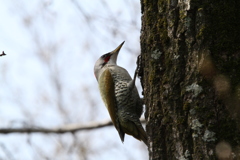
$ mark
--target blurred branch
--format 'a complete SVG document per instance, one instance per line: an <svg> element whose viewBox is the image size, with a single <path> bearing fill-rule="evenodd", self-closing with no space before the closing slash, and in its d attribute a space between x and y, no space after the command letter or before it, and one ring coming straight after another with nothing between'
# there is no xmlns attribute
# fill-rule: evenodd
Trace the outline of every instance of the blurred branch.
<svg viewBox="0 0 240 160"><path fill-rule="evenodd" d="M0 146L0 147L2 150L1 151L5 153L7 159L9 160L13 160L13 158L14 160L13 155L8 149L5 145L6 144L1 143ZM1 156L1 158L2 158L2 157Z"/></svg>
<svg viewBox="0 0 240 160"><path fill-rule="evenodd" d="M61 127L53 128L46 128L34 127L36 128L31 127L15 128L0 128L0 134L18 133L44 133L46 134L51 133L55 133L59 134L69 132L74 132L86 130L89 130L101 128L113 125L111 121L107 121L103 122L100 123L98 122L93 122L86 125L74 124L69 124ZM144 123L146 121L141 119L141 122Z"/></svg>
<svg viewBox="0 0 240 160"><path fill-rule="evenodd" d="M1 55L0 53L0 56L2 56L6 55L4 51L3 50Z"/></svg>

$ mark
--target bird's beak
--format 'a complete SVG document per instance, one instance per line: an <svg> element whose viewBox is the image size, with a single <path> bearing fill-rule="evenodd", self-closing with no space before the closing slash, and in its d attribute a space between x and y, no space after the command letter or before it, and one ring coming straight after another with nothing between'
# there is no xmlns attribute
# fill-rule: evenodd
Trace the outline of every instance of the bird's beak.
<svg viewBox="0 0 240 160"><path fill-rule="evenodd" d="M118 54L125 41L123 41L116 49L109 53L113 55L114 54Z"/></svg>
<svg viewBox="0 0 240 160"><path fill-rule="evenodd" d="M110 51L111 57L109 64L110 63L116 64L116 63L118 55L119 52L125 41L123 41L116 49L111 52Z"/></svg>

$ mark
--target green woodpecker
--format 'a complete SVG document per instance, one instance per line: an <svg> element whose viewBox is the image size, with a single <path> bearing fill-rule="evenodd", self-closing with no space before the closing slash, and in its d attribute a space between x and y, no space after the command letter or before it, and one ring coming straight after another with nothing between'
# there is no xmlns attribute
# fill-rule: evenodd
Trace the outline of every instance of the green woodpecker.
<svg viewBox="0 0 240 160"><path fill-rule="evenodd" d="M137 139L143 141L147 146L147 137L146 133L143 128L139 119L143 111L143 105L138 93L136 86L135 88L136 71L133 80L127 71L127 70L117 65L116 63L119 52L124 43L123 41L116 49L111 52L105 54L100 57L96 62L94 68L94 73L99 85L101 96L110 115L112 121L119 134L120 137L123 143L124 141L124 137L125 133L131 135Z"/></svg>

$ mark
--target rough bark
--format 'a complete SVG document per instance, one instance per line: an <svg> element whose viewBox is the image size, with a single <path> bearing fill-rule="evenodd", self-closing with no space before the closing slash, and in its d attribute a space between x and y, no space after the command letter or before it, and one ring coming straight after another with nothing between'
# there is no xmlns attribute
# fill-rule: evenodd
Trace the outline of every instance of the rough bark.
<svg viewBox="0 0 240 160"><path fill-rule="evenodd" d="M227 159L239 159L239 153L238 149L240 140L238 117L239 117L240 73L240 0L141 0L142 20L141 43L141 68L139 74L143 88L144 99L146 107L147 133L149 137L149 156L151 160L156 160L160 159L164 160L173 159L189 160L208 159Z"/></svg>

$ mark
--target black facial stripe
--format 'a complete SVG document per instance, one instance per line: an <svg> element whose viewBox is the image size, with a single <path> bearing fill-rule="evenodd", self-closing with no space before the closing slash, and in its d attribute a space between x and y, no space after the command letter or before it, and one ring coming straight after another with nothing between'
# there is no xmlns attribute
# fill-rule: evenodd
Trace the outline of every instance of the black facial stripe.
<svg viewBox="0 0 240 160"><path fill-rule="evenodd" d="M105 66L106 64L106 63L105 61L102 65L101 63L101 68Z"/></svg>

